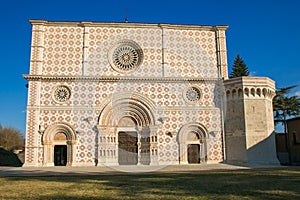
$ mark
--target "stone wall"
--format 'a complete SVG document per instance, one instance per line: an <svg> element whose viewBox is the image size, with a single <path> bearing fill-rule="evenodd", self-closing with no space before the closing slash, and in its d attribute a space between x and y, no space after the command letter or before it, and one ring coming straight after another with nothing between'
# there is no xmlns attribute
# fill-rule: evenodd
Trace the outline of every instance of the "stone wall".
<svg viewBox="0 0 300 200"><path fill-rule="evenodd" d="M223 162L222 125L221 113L222 101L222 89L221 78L227 78L227 64L225 34L226 26L201 26L158 24L115 23L81 22L52 22L32 20L32 36L30 70L30 74L24 77L29 81L27 115L26 148L26 165L41 166L48 166L53 165L53 145L63 143L54 139L56 133L51 134L49 130L60 130L71 137L64 142L69 144L72 152L68 150L68 154L72 155L71 165L85 166L94 165L99 155L105 155L105 162L116 162L116 149L119 141L112 139L117 137L118 120L122 117L135 117L137 125L150 126L152 136L157 138L150 148L157 154L157 164L179 163L179 142L177 137L182 126L192 123L197 123L206 128L205 139L201 139L207 149L205 158L207 162ZM143 123L148 117L152 123ZM102 118L107 119L104 124L100 124ZM45 140L45 133L49 139ZM130 60L133 64L127 65ZM142 109L143 106L150 109Z"/></svg>
<svg viewBox="0 0 300 200"><path fill-rule="evenodd" d="M234 162L265 163L278 163L276 156L276 152L274 134L274 126L273 117L272 100L275 94L275 84L270 78L254 77L240 77L227 80L224 82L226 90L227 104L225 123L225 129L227 156L227 162Z"/></svg>

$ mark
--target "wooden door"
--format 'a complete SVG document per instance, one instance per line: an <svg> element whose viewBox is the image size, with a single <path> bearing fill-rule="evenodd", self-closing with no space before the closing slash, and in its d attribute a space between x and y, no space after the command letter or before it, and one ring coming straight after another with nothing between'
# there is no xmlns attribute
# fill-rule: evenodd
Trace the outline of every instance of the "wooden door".
<svg viewBox="0 0 300 200"><path fill-rule="evenodd" d="M57 166L66 166L67 160L67 145L55 145L54 148L54 165Z"/></svg>
<svg viewBox="0 0 300 200"><path fill-rule="evenodd" d="M118 149L118 161L120 165L136 165L138 162L138 148L137 144L138 140L137 136L137 132L119 132L118 135L118 140L119 144Z"/></svg>
<svg viewBox="0 0 300 200"><path fill-rule="evenodd" d="M189 164L200 163L200 145L198 144L189 144L188 147L188 162Z"/></svg>

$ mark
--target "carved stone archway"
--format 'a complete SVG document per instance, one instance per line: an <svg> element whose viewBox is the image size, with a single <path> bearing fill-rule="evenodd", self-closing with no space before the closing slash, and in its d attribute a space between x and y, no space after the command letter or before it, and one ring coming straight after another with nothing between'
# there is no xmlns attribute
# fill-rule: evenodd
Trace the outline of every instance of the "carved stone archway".
<svg viewBox="0 0 300 200"><path fill-rule="evenodd" d="M58 122L60 123L55 123L46 128L42 138L42 143L44 147L43 150L44 156L43 165L46 166L54 166L54 149L55 145L66 145L67 147L67 158L66 165L69 166L73 166L75 165L74 161L75 153L76 148L75 147L77 139L75 130L69 124L62 122ZM61 137L64 135L65 138ZM58 139L61 138L63 139Z"/></svg>
<svg viewBox="0 0 300 200"><path fill-rule="evenodd" d="M99 123L98 127L99 133L99 159L100 163L108 165L118 165L119 163L118 153L120 148L118 139L120 139L119 134L125 132L132 133L136 132L137 142L138 159L137 164L147 165L151 164L152 165L158 164L157 160L157 140L151 140L151 138L157 138L156 134L157 126L155 122L155 115L156 107L152 101L144 95L135 92L131 93L125 93L116 94L107 99L107 101L103 103L99 117ZM112 138L110 137L116 138L115 142L110 140L105 140L102 138ZM117 153L112 155L107 153L112 151Z"/></svg>
<svg viewBox="0 0 300 200"><path fill-rule="evenodd" d="M206 162L207 158L207 143L206 141L208 138L207 130L202 124L198 123L189 123L184 125L180 128L180 129L177 136L177 141L179 145L179 160L180 164L189 164L189 157L188 159L189 153L189 149L192 145L196 145L199 146L199 150L198 154L199 158L199 163L201 163Z"/></svg>

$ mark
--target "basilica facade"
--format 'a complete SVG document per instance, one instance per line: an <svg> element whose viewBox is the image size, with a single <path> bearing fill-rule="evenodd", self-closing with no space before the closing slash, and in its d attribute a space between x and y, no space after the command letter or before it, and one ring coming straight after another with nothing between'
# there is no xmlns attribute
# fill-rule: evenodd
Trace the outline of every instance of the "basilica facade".
<svg viewBox="0 0 300 200"><path fill-rule="evenodd" d="M31 20L32 32L30 67L29 74L23 75L28 81L28 101L27 105L25 166L56 166L153 165L218 163L226 161L248 162L253 161L274 161L271 136L274 128L272 114L272 99L275 93L275 83L268 78L248 77L228 79L226 43L225 32L228 26L208 26L163 24L88 22L52 22L41 20ZM267 141L268 150L266 154L266 145L259 145Z"/></svg>

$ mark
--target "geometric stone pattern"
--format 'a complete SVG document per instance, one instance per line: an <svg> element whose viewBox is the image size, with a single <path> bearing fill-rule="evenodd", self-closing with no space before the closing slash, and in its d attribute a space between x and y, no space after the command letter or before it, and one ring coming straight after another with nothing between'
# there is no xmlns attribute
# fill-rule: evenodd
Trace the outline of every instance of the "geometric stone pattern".
<svg viewBox="0 0 300 200"><path fill-rule="evenodd" d="M195 77L210 77L215 78L217 73L216 63L215 36L213 31L196 31L192 30L188 31L176 30L167 30L164 39L164 47L162 50L162 29L150 28L145 29L141 28L134 29L130 28L113 28L109 27L93 28L89 27L86 31L88 32L87 36L86 59L86 75L103 75L108 76L121 75L111 68L107 59L107 53L110 47L114 46L117 41L131 39L140 45L144 54L143 66L136 71L129 74L132 76L142 76L146 74L149 76L161 76L163 70L162 67L162 58L164 55L164 66L165 76L180 76L184 77L188 76ZM103 67L98 67L100 65Z"/></svg>
<svg viewBox="0 0 300 200"><path fill-rule="evenodd" d="M212 31L175 30L165 30L166 37L165 48L169 50L166 53L166 62L168 63L166 66L166 75L172 76L176 75L200 77L209 77L216 78L217 74L217 66L215 37L215 33Z"/></svg>
<svg viewBox="0 0 300 200"><path fill-rule="evenodd" d="M29 83L27 112L26 145L26 160L25 165L38 166L53 166L53 149L55 145L67 144L68 164L75 166L88 166L105 164L116 165L118 158L118 131L138 131L138 162L162 165L167 164L178 164L182 160L186 163L187 147L188 141L179 142L179 132L184 139L196 129L198 140L189 141L201 146L203 162L220 162L224 160L224 147L223 114L222 110L225 97L222 78L227 79L227 66L225 34L226 26L200 26L156 24L108 23L86 22L52 22L32 20L32 37L30 67L30 74L25 76ZM66 140L62 141L53 139L58 133L66 136ZM123 125L131 124L131 127L118 126L121 121Z"/></svg>
<svg viewBox="0 0 300 200"><path fill-rule="evenodd" d="M176 132L184 124L190 121L197 121L203 124L212 132L218 136L218 141L211 141L217 145L209 144L208 147L213 147L214 151L208 151L208 156L213 160L222 160L222 148L220 121L220 114L218 109L209 110L205 109L203 105L211 107L215 106L213 92L215 89L215 84L201 84L203 98L198 101L199 108L192 107L183 101L182 92L187 86L187 83L180 84L176 87L171 84L161 84L147 83L143 84L137 83L133 84L129 83L108 84L103 83L98 86L88 83L74 83L72 97L74 100L72 106L67 109L55 109L51 110L47 109L41 109L40 117L45 127L49 126L54 122L62 121L73 124L76 129L81 133L87 133L78 135L78 155L81 159L78 162L93 162L94 155L92 150L94 139L92 128L88 123L84 122L84 119L94 116L96 117L90 121L96 123L99 112L97 106L106 98L117 92L125 91L132 92L136 91L145 95L157 103L157 105L163 107L170 106L180 107L171 111L163 111L158 112L158 116L167 116L166 121L162 127L158 129L159 155L161 162L166 161L174 160L178 159L176 139ZM41 103L42 106L54 106L58 104L51 100L51 95L54 84L45 83ZM94 106L90 110L85 108L76 110L76 106L88 106L90 105ZM172 138L166 137L165 132L172 132L175 136ZM185 111L185 107L179 108L184 105L189 111ZM167 148L163 148L166 144Z"/></svg>
<svg viewBox="0 0 300 200"><path fill-rule="evenodd" d="M82 49L83 39L82 28L78 27L55 27L49 26L51 27L46 26L44 29L44 41L43 45L44 47L43 56L43 60L42 75L75 75L81 70L82 58Z"/></svg>
<svg viewBox="0 0 300 200"><path fill-rule="evenodd" d="M206 141L207 153L206 158L207 162L219 162L223 160L222 132L221 124L221 102L222 88L218 81L218 77L215 30L210 27L205 28L191 27L177 28L176 26L171 28L148 25L135 26L112 26L108 23L100 26L95 25L70 23L69 25L40 21L32 21L33 27L30 75L44 76L44 79L28 77L29 83L29 91L28 110L32 109L36 111L36 118L35 123L31 122L32 114L28 111L27 128L27 164L36 162L41 165L46 162L42 151L48 151L43 143L31 141L43 141L43 131L54 124L66 123L75 129L77 139L74 151L73 165L94 165L95 159L99 158L105 154L106 162L116 156L117 137L115 131L103 133L96 130L103 103L118 93L137 93L143 95L157 107L153 110L155 120L163 116L163 123L153 122L154 128L151 134L151 150L153 157L157 156L157 164L178 163L179 153L179 144L176 136L181 127L190 122L197 122L205 126L208 131ZM112 55L118 60L113 63L129 69L124 71L113 68L109 60ZM90 77L103 78L103 82L92 78L85 82L81 77ZM105 77L121 77L114 81L106 81ZM189 88L196 88L195 92L183 93ZM171 77L176 79L167 82L163 77ZM140 79L131 81L125 77L137 77ZM55 77L55 80L46 80L47 77ZM185 78L197 78L191 82ZM128 44L128 47L123 47L119 44ZM39 161L32 161L36 155ZM119 48L117 55L112 54L117 52L114 48ZM45 146L54 145L55 139L52 143ZM158 80L151 80L152 76ZM185 97L191 98L188 102ZM109 51L113 51L110 56Z"/></svg>

